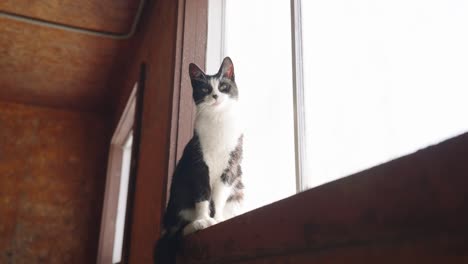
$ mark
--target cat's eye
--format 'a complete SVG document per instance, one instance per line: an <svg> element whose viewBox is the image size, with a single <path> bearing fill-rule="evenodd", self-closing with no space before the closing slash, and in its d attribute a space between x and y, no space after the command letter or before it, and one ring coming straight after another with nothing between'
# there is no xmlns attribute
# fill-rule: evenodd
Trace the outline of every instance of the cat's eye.
<svg viewBox="0 0 468 264"><path fill-rule="evenodd" d="M230 90L230 86L226 84L224 84L220 86L219 90L222 92L228 92Z"/></svg>
<svg viewBox="0 0 468 264"><path fill-rule="evenodd" d="M208 93L209 91L209 89L205 87L201 89L203 93Z"/></svg>

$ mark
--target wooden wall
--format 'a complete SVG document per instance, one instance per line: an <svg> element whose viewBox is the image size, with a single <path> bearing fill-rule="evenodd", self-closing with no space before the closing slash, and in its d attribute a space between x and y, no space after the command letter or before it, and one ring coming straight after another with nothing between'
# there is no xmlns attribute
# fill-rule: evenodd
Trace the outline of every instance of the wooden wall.
<svg viewBox="0 0 468 264"><path fill-rule="evenodd" d="M93 112L99 111L108 113L112 112L114 97L117 93L115 88L108 83L115 78L114 70L126 63L125 55L127 40L119 40L89 35L52 28L0 16L0 100L12 102L70 109ZM125 34L129 31L134 21L140 0L43 0L39 1L19 0L1 0L0 5L0 11L9 14L28 17L50 22L86 29L90 29Z"/></svg>
<svg viewBox="0 0 468 264"><path fill-rule="evenodd" d="M11 14L17 14L23 16L51 22L73 26L81 28L118 33L128 33L135 17L140 0L102 0L98 1L88 0L43 0L39 1L21 0L4 0L0 2L0 9Z"/></svg>
<svg viewBox="0 0 468 264"><path fill-rule="evenodd" d="M50 263L94 263L96 258L107 160L107 154L110 132L108 123L105 117L90 114L8 103L0 103L0 263Z"/></svg>

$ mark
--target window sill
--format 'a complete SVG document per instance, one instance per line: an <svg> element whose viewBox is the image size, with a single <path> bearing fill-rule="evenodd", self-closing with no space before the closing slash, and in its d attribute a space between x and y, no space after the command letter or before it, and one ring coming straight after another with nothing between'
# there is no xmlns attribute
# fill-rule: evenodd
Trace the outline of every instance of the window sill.
<svg viewBox="0 0 468 264"><path fill-rule="evenodd" d="M183 255L179 259L179 263L230 263L234 262L255 263L309 263L313 260L317 263L363 263L411 263L425 261L436 263L462 262L468 258L468 225L468 201L466 191L468 184L468 133L439 144L387 163L339 180L318 187L247 213L187 237L183 246Z"/></svg>

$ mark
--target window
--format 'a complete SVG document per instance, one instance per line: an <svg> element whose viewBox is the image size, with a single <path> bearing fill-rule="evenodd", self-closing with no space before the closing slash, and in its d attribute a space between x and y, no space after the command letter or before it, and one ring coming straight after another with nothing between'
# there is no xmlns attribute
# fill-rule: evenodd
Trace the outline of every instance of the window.
<svg viewBox="0 0 468 264"><path fill-rule="evenodd" d="M379 1L259 0L210 0L207 54L207 72L215 72L223 56L230 56L234 62L246 124L244 171L246 186L246 209L252 209L291 195L298 191L317 186L410 153L468 130L467 114L468 80L468 5L463 0L439 1Z"/></svg>
<svg viewBox="0 0 468 264"><path fill-rule="evenodd" d="M436 1L411 0L407 1L310 1L302 2L305 124L307 159L307 187L312 187L334 179L348 175L412 152L468 130L468 125L466 121L468 90L468 6L464 0Z"/></svg>

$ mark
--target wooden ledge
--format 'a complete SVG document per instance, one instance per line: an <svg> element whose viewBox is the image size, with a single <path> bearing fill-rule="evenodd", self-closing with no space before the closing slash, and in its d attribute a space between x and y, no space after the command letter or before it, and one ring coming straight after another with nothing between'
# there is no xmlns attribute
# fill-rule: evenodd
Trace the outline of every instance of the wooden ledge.
<svg viewBox="0 0 468 264"><path fill-rule="evenodd" d="M207 229L188 237L184 243L184 251L178 263L396 263L468 263L468 133L401 158L353 175L318 187L247 213Z"/></svg>

